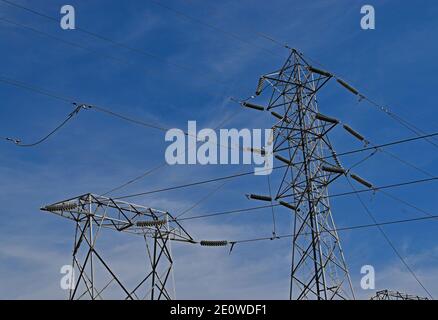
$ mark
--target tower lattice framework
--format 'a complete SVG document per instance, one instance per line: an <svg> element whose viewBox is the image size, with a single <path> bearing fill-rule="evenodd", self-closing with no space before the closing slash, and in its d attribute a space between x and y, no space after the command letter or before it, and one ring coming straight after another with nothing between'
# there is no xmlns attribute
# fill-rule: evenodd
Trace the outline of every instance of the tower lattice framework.
<svg viewBox="0 0 438 320"><path fill-rule="evenodd" d="M291 49L290 55L280 70L262 76L259 81L256 93L268 101L267 108L245 102L246 106L269 111L276 120L273 128L273 153L279 165L283 165L280 182L276 188L275 201L292 210L294 223L293 228L290 291L290 299L322 299L326 300L337 299L354 299L354 292L338 234L333 219L328 196L328 185L345 173L333 149L328 136L329 131L338 124L337 120L320 114L318 108L317 93L332 78L330 74L312 67L298 51Z"/></svg>
<svg viewBox="0 0 438 320"><path fill-rule="evenodd" d="M397 291L386 290L376 291L375 297L374 295L371 299L372 300L430 300L426 297L422 297L414 295L404 293Z"/></svg>
<svg viewBox="0 0 438 320"><path fill-rule="evenodd" d="M89 193L80 196L45 206L41 209L75 222L75 234L73 246L71 267L74 271L69 296L69 300L89 299L93 300L109 298L113 299L142 300L146 299L155 300L170 300L175 298L174 293L170 290L173 262L170 243L174 241L194 243L192 238L170 213L155 209ZM139 277L134 280L134 285L126 283L126 279L133 276L129 274L117 274L105 253L107 248L98 245L98 240L104 231L140 236L144 239L146 248L140 255L146 254L149 265Z"/></svg>

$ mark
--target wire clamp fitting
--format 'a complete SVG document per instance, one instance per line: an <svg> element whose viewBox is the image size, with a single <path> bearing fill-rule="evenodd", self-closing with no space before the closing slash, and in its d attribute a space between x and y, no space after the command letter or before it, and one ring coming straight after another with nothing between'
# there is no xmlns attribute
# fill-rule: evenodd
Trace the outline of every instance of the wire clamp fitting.
<svg viewBox="0 0 438 320"><path fill-rule="evenodd" d="M76 114L79 113L80 110L85 109L90 109L94 106L82 103L79 103L73 102L73 105L77 107L75 109L72 113L72 114Z"/></svg>
<svg viewBox="0 0 438 320"><path fill-rule="evenodd" d="M6 137L5 140L8 141L9 141L17 145L19 145L22 141L20 139L16 138L12 138Z"/></svg>

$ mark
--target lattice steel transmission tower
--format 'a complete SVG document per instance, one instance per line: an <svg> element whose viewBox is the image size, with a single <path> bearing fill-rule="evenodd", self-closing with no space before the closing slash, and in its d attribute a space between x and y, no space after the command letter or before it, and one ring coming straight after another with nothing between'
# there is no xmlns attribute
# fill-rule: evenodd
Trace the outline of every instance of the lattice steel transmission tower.
<svg viewBox="0 0 438 320"><path fill-rule="evenodd" d="M264 75L260 78L256 92L258 99L264 99L264 106L247 101L241 104L252 109L269 111L276 120L272 128L274 132L273 143L273 151L275 158L284 166L274 200L285 207L292 210L294 222L293 233L290 290L290 299L354 299L354 293L340 241L332 215L328 194L328 185L335 180L346 173L339 162L328 137L329 131L337 125L339 121L319 113L317 101L317 94L332 77L330 73L312 67L299 52L292 48L290 54L283 66L277 71ZM252 199L265 200L272 197L251 195Z"/></svg>
<svg viewBox="0 0 438 320"><path fill-rule="evenodd" d="M422 297L399 292L400 291L382 290L375 293L377 294L370 299L373 300L430 300L426 297Z"/></svg>
<svg viewBox="0 0 438 320"><path fill-rule="evenodd" d="M76 226L72 257L72 266L75 271L75 277L72 282L74 284L70 289L69 299L102 299L112 285L111 298L169 300L173 298L172 293L169 289L169 279L174 266L170 246L170 241L194 242L192 238L176 220L167 212L154 209L92 194L86 194L81 196L48 205L40 209L74 221ZM106 249L97 247L97 240L104 229L108 229L112 232L122 232L126 234L141 236L147 245L144 252L150 263L150 267L136 283L135 287L129 288L110 266L102 253Z"/></svg>

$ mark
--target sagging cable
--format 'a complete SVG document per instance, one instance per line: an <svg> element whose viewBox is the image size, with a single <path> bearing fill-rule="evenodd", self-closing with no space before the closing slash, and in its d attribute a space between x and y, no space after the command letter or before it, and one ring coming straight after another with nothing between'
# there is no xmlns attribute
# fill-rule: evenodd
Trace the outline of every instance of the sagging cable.
<svg viewBox="0 0 438 320"><path fill-rule="evenodd" d="M42 138L39 140L33 143L28 144L24 144L23 145L22 140L14 138L5 138L6 140L11 142L20 147L33 147L38 145L44 142L45 141L59 130L65 125L75 116L79 113L80 110L85 109L89 109L92 107L88 105L73 103L73 104L76 108L68 115L66 119L62 122L54 129Z"/></svg>

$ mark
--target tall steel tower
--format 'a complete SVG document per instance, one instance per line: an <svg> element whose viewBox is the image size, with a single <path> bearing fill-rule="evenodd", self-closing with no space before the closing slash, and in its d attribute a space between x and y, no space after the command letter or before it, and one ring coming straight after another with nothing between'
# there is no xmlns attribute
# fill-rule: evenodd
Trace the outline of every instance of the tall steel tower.
<svg viewBox="0 0 438 320"><path fill-rule="evenodd" d="M69 299L88 299L121 298L133 300L149 299L154 300L168 300L173 299L174 295L169 287L173 263L170 245L172 241L194 243L192 238L170 213L147 207L129 203L89 193L45 206L41 209L68 219L75 222L76 228L72 254L72 266L74 273L70 290ZM104 254L105 248L98 245L97 241L104 231L136 235L144 238L146 246L144 252L139 252L139 256L147 253L146 257L150 263L150 267L145 269L143 276L135 280L134 284L129 288L125 280L134 275L128 274L116 275L115 271Z"/></svg>
<svg viewBox="0 0 438 320"><path fill-rule="evenodd" d="M276 160L284 166L274 200L292 211L294 223L293 229L290 292L290 299L354 299L354 293L341 245L335 226L328 197L328 185L347 172L340 163L328 137L328 132L340 122L318 112L317 93L333 76L329 73L312 67L299 52L292 48L290 54L283 66L279 70L262 76L259 81L256 93L268 106L257 105L251 102L242 102L244 106L258 110L269 111L276 120L272 128L274 132L273 143L273 152ZM252 195L252 199L265 200L263 196Z"/></svg>

